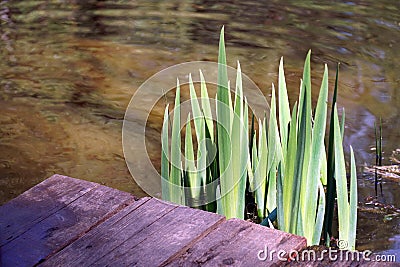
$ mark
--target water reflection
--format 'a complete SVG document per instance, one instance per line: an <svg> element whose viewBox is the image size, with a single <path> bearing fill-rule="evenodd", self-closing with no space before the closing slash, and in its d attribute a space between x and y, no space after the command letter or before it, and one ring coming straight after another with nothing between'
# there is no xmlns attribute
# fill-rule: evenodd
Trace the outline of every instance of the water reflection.
<svg viewBox="0 0 400 267"><path fill-rule="evenodd" d="M104 23L108 18L100 14L101 10L106 10L109 8L103 5L107 2L106 1L98 0L91 0L87 1L76 1L77 9L73 12L74 20L78 26L77 33L78 36L83 35L87 37L96 37L97 35L102 36L109 34L116 34L119 32L107 32L107 27Z"/></svg>
<svg viewBox="0 0 400 267"><path fill-rule="evenodd" d="M332 82L337 61L341 63L339 102L346 110L347 121L345 141L346 149L351 144L355 149L358 165L374 163L374 122L381 116L383 120L383 147L387 155L399 146L399 97L400 7L396 0L343 2L309 1L205 1L198 0L186 1L129 1L72 0L62 1L2 1L0 3L0 198L0 203L10 199L53 173L59 173L95 181L140 195L144 194L133 183L124 162L121 145L121 122L129 99L142 82L158 71L177 63L196 60L214 61L217 57L217 44L221 25L226 25L226 39L229 65L234 66L240 59L243 71L269 95L271 83L277 81L277 68L280 56L284 56L291 103L296 102L303 61L308 49L312 48L313 87L315 95L320 84L324 62L329 65ZM155 110L148 124L151 143L151 156L156 162L159 157L158 135L161 127L162 110ZM377 228L383 218L378 216L371 221L372 225L369 229L365 217L363 231L370 231L374 227L380 231L379 240L388 240L392 232L399 233L398 220L387 223L384 228ZM399 186L393 182L384 182L384 201L399 206ZM360 178L360 199L374 194L373 180ZM374 232L359 242L371 247L371 240L378 235ZM378 249L388 249L391 245L387 242ZM387 156L383 163L390 163Z"/></svg>

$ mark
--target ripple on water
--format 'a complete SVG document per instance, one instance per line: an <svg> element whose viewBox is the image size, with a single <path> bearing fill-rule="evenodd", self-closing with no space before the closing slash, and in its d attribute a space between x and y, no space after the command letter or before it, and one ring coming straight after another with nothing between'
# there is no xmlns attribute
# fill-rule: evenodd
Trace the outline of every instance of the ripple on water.
<svg viewBox="0 0 400 267"><path fill-rule="evenodd" d="M82 119L81 114L64 107L63 113L58 113L57 123L42 115L40 111L43 107L38 104L34 106L22 105L15 103L11 106L3 102L0 106L0 121L2 122L0 148L2 159L0 163L0 183L1 187L0 204L19 194L51 175L57 173L94 181L126 191L132 192L139 196L145 195L134 183L126 167L122 154L120 130L121 124L114 124L94 123L87 119Z"/></svg>

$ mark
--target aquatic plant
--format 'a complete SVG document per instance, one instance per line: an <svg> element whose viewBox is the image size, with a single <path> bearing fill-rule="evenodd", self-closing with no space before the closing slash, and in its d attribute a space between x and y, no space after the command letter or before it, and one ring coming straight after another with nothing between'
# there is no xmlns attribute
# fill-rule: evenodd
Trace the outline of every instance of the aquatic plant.
<svg viewBox="0 0 400 267"><path fill-rule="evenodd" d="M375 166L375 179L374 183L375 187L375 195L377 198L378 194L378 184L380 185L380 189L382 194L382 183L380 182L381 178L381 175L378 175L377 166L382 166L382 157L383 159L382 152L382 120L380 117L379 124L379 132L378 134L376 121L374 124L375 134L375 149L376 147L375 154L375 159L376 157Z"/></svg>
<svg viewBox="0 0 400 267"><path fill-rule="evenodd" d="M382 166L382 157L383 159L382 152L382 120L380 117L379 124L379 132L378 134L376 122L374 124L375 134L375 138L376 156L376 166Z"/></svg>
<svg viewBox="0 0 400 267"><path fill-rule="evenodd" d="M328 162L324 142L327 112L328 82L328 69L326 65L314 116L312 115L311 96L310 51L306 57L300 89L299 101L295 103L291 114L289 104L282 59L279 68L278 100L279 118L279 132L277 128L275 100L275 90L272 86L272 92L269 128L266 134L269 138L267 143L272 146L269 150L269 158L276 159L266 164L269 168L264 176L269 185L267 192L273 192L272 196L266 198L266 211L260 211L259 214L272 213L275 205L277 206L277 217L279 229L307 237L309 244L319 244L324 220L326 197L324 188L331 188L331 192L326 192L329 203L328 207L333 207L335 198L328 195L338 191L338 206L339 228L339 238L347 243L354 250L357 200L355 164L352 148L350 204L348 200L347 182L342 143L342 139L344 127L344 111L340 126L336 128L334 122L338 117L335 103L332 109L330 128L330 136L328 146ZM256 200L263 209L262 198L257 199L257 190L264 191L263 185L256 190ZM337 81L336 80L334 98L336 104ZM329 227L332 223L332 219L324 223ZM265 142L265 137L260 134L261 142ZM275 184L277 189L275 196L274 188Z"/></svg>
<svg viewBox="0 0 400 267"><path fill-rule="evenodd" d="M332 226L335 206L336 194L335 166L334 143L334 112L334 108L336 104L338 87L339 65L338 63L337 67L335 80L334 91L332 99L332 105L330 117L330 124L327 152L327 174L326 197L326 207L324 220L323 233L323 237L327 246L331 245L330 244L330 239L332 235ZM340 131L343 137L344 129L345 113L344 108L342 114L341 126Z"/></svg>
<svg viewBox="0 0 400 267"><path fill-rule="evenodd" d="M269 118L258 118L258 134L254 130L254 121L249 133L249 114L247 101L243 94L241 67L238 62L236 81L233 98L227 73L224 33L222 28L220 39L218 62L218 80L216 100L216 128L214 126L210 103L205 80L201 72L201 99L197 97L191 76L189 76L190 97L196 140L192 139L191 117L189 113L186 124L184 165L180 159L181 150L180 115L180 88L178 80L172 126L171 149L168 145L168 137L169 111L167 106L165 110L162 138L162 194L164 199L221 213L228 218L244 218L246 181L257 205L257 214L263 225L273 226L276 217L278 229L307 237L309 245L319 244L324 223L326 228L324 235L330 237L331 233L332 216L325 215L327 208L332 215L336 191L338 207L339 229L339 239L345 241L350 249L354 249L355 245L357 197L355 162L352 147L351 151L351 168L350 201L348 195L345 162L342 143L344 126L344 111L340 125L336 106L337 78L331 115L328 148L328 159L324 142L327 122L328 82L328 69L326 64L314 116L312 113L311 90L310 50L305 61L298 102L290 109L282 58L279 66L278 89L278 101L273 83ZM212 147L217 150L215 157L210 157ZM194 143L197 143L197 154L195 158ZM216 199L216 203L208 200Z"/></svg>

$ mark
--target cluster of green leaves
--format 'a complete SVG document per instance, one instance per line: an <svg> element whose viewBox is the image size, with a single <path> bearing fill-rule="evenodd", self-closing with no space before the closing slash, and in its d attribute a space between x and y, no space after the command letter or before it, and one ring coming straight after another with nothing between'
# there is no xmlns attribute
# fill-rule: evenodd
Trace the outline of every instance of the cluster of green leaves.
<svg viewBox="0 0 400 267"><path fill-rule="evenodd" d="M248 184L248 191L253 194L257 207L257 214L263 224L272 225L276 213L278 229L307 237L309 245L319 244L325 221L325 237L330 240L333 208L336 194L339 224L339 239L346 241L350 249L354 249L355 245L357 197L357 188L354 155L351 148L350 201L348 195L346 169L342 143L344 124L344 111L340 125L336 104L337 78L335 87L334 98L331 114L328 153L326 151L324 142L327 122L328 98L328 69L326 65L314 114L312 114L311 91L310 51L306 57L298 102L290 109L282 58L279 66L278 99L277 101L273 84L269 118L258 119L258 132L254 131L254 126L249 130L249 114L247 101L243 95L242 75L239 62L233 99L227 72L224 33L222 28L220 39L218 63L218 80L216 102L216 128L213 122L212 114L205 80L201 72L201 98L197 97L192 79L189 77L190 96L197 146L196 158L192 137L190 113L187 119L185 138L185 161L181 162L180 103L180 92L178 80L172 126L171 149L168 145L169 110L166 106L162 135L162 192L163 198L177 203L201 207L210 211L216 211L230 218L244 218L245 208L246 181ZM210 152L213 147L218 149L213 158Z"/></svg>
<svg viewBox="0 0 400 267"><path fill-rule="evenodd" d="M351 172L350 201L348 197L346 170L342 141L344 126L344 111L340 125L336 105L337 81L336 81L331 118L328 148L328 158L324 141L327 121L328 83L328 69L326 65L325 68L314 116L312 112L311 97L310 51L306 58L300 88L299 100L295 103L291 113L288 97L282 59L279 68L278 100L279 120L279 129L278 131L277 112L274 86L272 86L272 93L269 125L268 130L260 121L259 145L253 144L253 169L258 164L262 164L266 170L259 168L253 171L254 179L258 187L254 187L259 216L263 218L277 209L277 220L279 229L306 237L309 245L320 244L326 209L333 209L335 198L329 195L327 191L337 192L339 228L339 239L347 242L349 248L354 249L357 217L357 188L354 155L351 147ZM331 232L332 216L325 223L329 232L325 235L328 242ZM267 158L263 155L266 150Z"/></svg>

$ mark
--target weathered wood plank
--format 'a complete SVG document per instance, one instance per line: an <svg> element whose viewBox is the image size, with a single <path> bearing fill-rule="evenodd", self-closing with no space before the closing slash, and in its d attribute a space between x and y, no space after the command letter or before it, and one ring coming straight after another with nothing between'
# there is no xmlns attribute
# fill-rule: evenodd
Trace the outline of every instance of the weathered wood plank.
<svg viewBox="0 0 400 267"><path fill-rule="evenodd" d="M136 238L136 235L160 218L177 207L176 205L166 204L155 199L144 198L127 207L70 245L41 264L40 266L92 266L94 262L98 260L106 254L117 248L123 243L130 238Z"/></svg>
<svg viewBox="0 0 400 267"><path fill-rule="evenodd" d="M260 260L259 255L262 259L265 255L264 252L260 253L260 251L264 251L266 246L268 248L267 252L283 250L288 252L291 250L299 250L306 247L306 239L302 237L297 236L241 220L235 219L231 219L221 224L217 228L202 239L197 242L182 255L171 259L163 264L167 266L223 266L227 265L238 266L268 266L276 264L282 264L275 253L274 259L269 259L268 254L265 261Z"/></svg>
<svg viewBox="0 0 400 267"><path fill-rule="evenodd" d="M400 263L396 262L376 262L369 261L371 262L362 262L360 265L368 267L399 267L400 265ZM347 266L349 266L348 264Z"/></svg>
<svg viewBox="0 0 400 267"><path fill-rule="evenodd" d="M39 221L24 232L12 240L1 247L1 266L32 266L44 260L44 259L57 252L123 208L135 201L133 196L127 193L99 185L94 187L86 182L80 181L83 182L83 188L75 187L76 194L69 190L70 184L61 183L70 194L72 196L66 197L59 193L60 187L55 185L48 190L42 189L50 196L56 196L51 203L60 201L62 203L58 208L64 205L64 207L56 211ZM32 201L29 207L35 210L36 201ZM72 197L77 195L80 196L71 202ZM42 193L44 192L33 190L28 196L35 192ZM25 196L24 198L27 202L30 199ZM39 201L40 205L45 204ZM90 189L85 189L87 185ZM54 189L55 193L51 190Z"/></svg>
<svg viewBox="0 0 400 267"><path fill-rule="evenodd" d="M130 194L93 183L56 175L26 192L19 197L0 207L0 226L3 244L0 248L0 260L1 266L126 266L222 266L226 265L241 266L266 266L285 263L278 260L276 253L274 258L261 261L258 256L270 256L258 253L268 247L267 254L272 250L300 250L306 246L305 238L296 236L233 218L227 222L223 216L181 206L150 198L144 198L137 201Z"/></svg>
<svg viewBox="0 0 400 267"><path fill-rule="evenodd" d="M108 265L119 266L159 266L170 258L176 257L204 236L214 229L226 219L223 216L213 213L206 212L195 209L179 206L140 231L109 253L105 255L91 266L104 266Z"/></svg>
<svg viewBox="0 0 400 267"><path fill-rule="evenodd" d="M81 196L99 185L94 183L59 175L53 175L53 176L25 192L19 196L0 207L0 247L11 241L23 233L29 230L32 226L56 212Z"/></svg>

